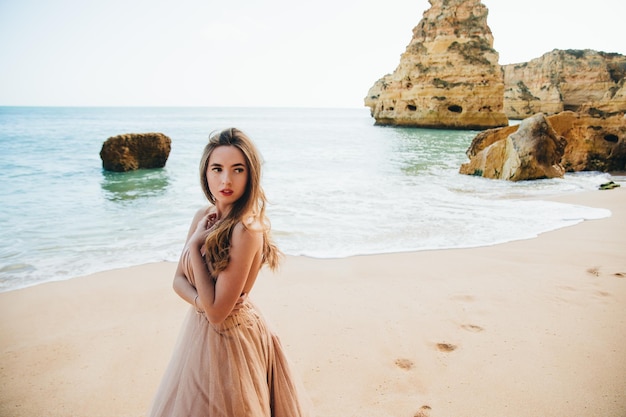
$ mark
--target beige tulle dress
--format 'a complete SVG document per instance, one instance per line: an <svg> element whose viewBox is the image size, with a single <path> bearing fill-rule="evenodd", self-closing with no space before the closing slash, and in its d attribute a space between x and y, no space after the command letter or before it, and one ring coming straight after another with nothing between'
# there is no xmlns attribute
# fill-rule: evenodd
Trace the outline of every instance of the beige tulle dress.
<svg viewBox="0 0 626 417"><path fill-rule="evenodd" d="M155 397L149 417L303 417L312 415L308 400L304 399L300 381L294 377L278 337L268 327L267 323L250 301L245 301L242 307L219 325L210 324L204 314L198 314L192 306L186 317L172 357ZM186 249L183 253L186 277L194 285L189 253Z"/></svg>

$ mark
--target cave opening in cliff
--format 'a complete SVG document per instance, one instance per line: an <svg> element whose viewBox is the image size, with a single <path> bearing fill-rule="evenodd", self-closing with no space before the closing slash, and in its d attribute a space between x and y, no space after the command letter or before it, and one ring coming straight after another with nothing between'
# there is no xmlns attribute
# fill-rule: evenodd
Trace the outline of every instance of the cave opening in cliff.
<svg viewBox="0 0 626 417"><path fill-rule="evenodd" d="M613 134L607 134L604 136L604 140L605 140L612 143L617 143L619 138L618 137L617 135Z"/></svg>
<svg viewBox="0 0 626 417"><path fill-rule="evenodd" d="M455 113L460 113L464 110L463 109L461 106L457 105L450 105L449 107L448 105L448 110Z"/></svg>
<svg viewBox="0 0 626 417"><path fill-rule="evenodd" d="M410 111L415 111L417 110L417 106L413 104L407 104L407 109Z"/></svg>

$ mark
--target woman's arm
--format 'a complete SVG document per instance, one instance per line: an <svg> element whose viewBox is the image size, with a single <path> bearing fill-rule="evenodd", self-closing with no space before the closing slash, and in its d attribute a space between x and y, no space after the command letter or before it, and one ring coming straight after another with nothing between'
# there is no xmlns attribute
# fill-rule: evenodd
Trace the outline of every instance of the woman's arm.
<svg viewBox="0 0 626 417"><path fill-rule="evenodd" d="M182 299L191 304L194 305L194 300L198 294L196 289L188 280L184 273L183 266L182 254L181 254L174 277L173 284L173 289ZM198 210L194 216L189 229L185 245L188 244L191 237L198 227L199 222L208 214L207 206Z"/></svg>
<svg viewBox="0 0 626 417"><path fill-rule="evenodd" d="M180 260L176 271L173 282L173 288L176 293L184 300L193 306L197 295L198 295L197 290L189 282L182 271L180 265Z"/></svg>
<svg viewBox="0 0 626 417"><path fill-rule="evenodd" d="M220 273L215 282L209 273L204 260L200 253L201 244L198 246L198 239L193 239L194 244L191 250L191 257L198 296L197 304L204 312L211 323L218 324L222 322L230 315L241 296L247 280L251 273L255 257L262 248L263 238L261 233L247 229L240 223L233 228L231 240L230 256L228 266Z"/></svg>

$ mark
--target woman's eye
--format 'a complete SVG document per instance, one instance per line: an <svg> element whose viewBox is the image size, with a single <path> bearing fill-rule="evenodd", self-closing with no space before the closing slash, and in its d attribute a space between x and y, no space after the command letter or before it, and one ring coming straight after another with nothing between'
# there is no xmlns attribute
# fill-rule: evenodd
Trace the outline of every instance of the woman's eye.
<svg viewBox="0 0 626 417"><path fill-rule="evenodd" d="M244 171L244 169L242 168L236 168L235 171L237 173L243 173Z"/></svg>
<svg viewBox="0 0 626 417"><path fill-rule="evenodd" d="M212 172L221 172L221 168L217 167L213 167L215 168L212 168Z"/></svg>

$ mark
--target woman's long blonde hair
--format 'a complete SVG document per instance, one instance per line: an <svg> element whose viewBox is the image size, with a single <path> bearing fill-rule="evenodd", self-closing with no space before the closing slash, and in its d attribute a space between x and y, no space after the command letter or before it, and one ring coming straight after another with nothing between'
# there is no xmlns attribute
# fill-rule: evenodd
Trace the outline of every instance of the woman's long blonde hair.
<svg viewBox="0 0 626 417"><path fill-rule="evenodd" d="M243 153L248 170L246 188L243 195L234 203L231 210L214 228L205 241L206 251L206 259L210 266L213 275L217 275L227 267L229 260L232 232L235 226L241 222L244 227L263 232L263 264L267 264L272 270L278 267L281 253L270 237L270 223L265 215L266 197L261 184L261 171L262 161L259 153L252 141L246 134L235 128L229 128L211 135L202 155L200 163L200 178L203 192L211 204L215 204L216 200L210 191L207 179L207 173L210 156L215 148L222 146L233 146L237 148Z"/></svg>

